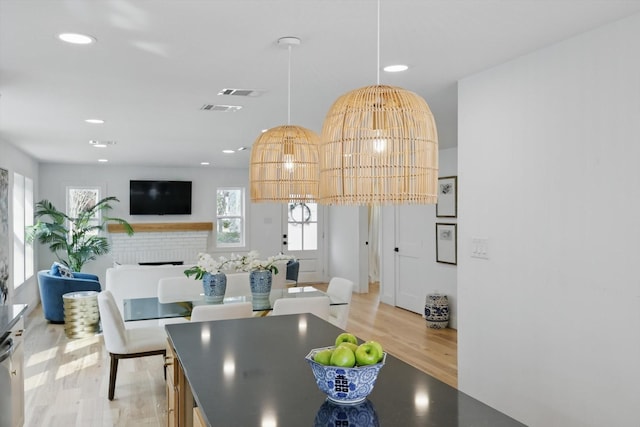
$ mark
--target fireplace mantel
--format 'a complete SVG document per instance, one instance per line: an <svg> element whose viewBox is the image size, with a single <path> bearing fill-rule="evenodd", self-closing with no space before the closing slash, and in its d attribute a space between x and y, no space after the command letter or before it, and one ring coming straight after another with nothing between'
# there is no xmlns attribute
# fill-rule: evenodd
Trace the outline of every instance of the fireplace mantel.
<svg viewBox="0 0 640 427"><path fill-rule="evenodd" d="M196 231L211 231L213 228L213 222L168 222L166 223L130 223L135 233L144 232L173 232ZM124 226L120 224L107 224L107 230L111 233L124 233L125 231Z"/></svg>

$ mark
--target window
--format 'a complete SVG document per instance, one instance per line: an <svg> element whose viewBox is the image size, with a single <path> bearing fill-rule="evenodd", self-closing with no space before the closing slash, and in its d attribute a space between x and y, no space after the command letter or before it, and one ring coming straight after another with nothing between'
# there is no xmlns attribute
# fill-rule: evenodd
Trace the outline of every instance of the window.
<svg viewBox="0 0 640 427"><path fill-rule="evenodd" d="M244 211L244 189L240 188L218 188L216 202L217 209L216 242L218 247L241 247L245 245L244 228L245 224Z"/></svg>
<svg viewBox="0 0 640 427"><path fill-rule="evenodd" d="M289 203L288 208L287 229L288 251L314 250L318 250L318 205L315 203Z"/></svg>
<svg viewBox="0 0 640 427"><path fill-rule="evenodd" d="M100 188L96 187L67 187L66 210L67 215L72 218L76 218L81 210L86 210L92 208L100 199ZM98 226L100 223L100 212L96 212L96 216L90 220L90 224ZM73 232L72 228L73 224L70 224L70 233ZM98 234L98 230L95 230L93 234Z"/></svg>
<svg viewBox="0 0 640 427"><path fill-rule="evenodd" d="M13 194L13 242L14 246L13 251L13 287L17 288L34 274L34 255L33 244L26 243L25 234L25 227L33 224L34 213L33 192L33 180L18 173L14 173Z"/></svg>

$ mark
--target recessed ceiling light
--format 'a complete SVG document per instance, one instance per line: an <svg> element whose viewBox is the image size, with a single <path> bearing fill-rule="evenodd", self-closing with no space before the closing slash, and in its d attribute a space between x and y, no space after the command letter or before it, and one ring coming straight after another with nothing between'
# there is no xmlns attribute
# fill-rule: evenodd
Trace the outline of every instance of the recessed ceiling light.
<svg viewBox="0 0 640 427"><path fill-rule="evenodd" d="M222 152L226 154L230 154L235 152L234 150L226 149L227 150L222 150Z"/></svg>
<svg viewBox="0 0 640 427"><path fill-rule="evenodd" d="M92 44L97 40L93 37L88 35L76 33L62 33L58 35L59 39L68 43L85 45L86 44Z"/></svg>
<svg viewBox="0 0 640 427"><path fill-rule="evenodd" d="M94 147L99 148L104 148L110 145L114 145L117 143L114 141L104 141L94 140L90 140L89 143L91 145Z"/></svg>
<svg viewBox="0 0 640 427"><path fill-rule="evenodd" d="M86 119L85 121L86 123L95 124L104 124L105 122L104 120L100 119Z"/></svg>
<svg viewBox="0 0 640 427"><path fill-rule="evenodd" d="M262 129L261 132L264 133L268 131L270 129Z"/></svg>
<svg viewBox="0 0 640 427"><path fill-rule="evenodd" d="M98 162L104 163L108 162L108 159L98 159Z"/></svg>
<svg viewBox="0 0 640 427"><path fill-rule="evenodd" d="M238 151L242 151L247 150L247 147L246 147L242 146L244 147L240 147L236 150Z"/></svg>
<svg viewBox="0 0 640 427"><path fill-rule="evenodd" d="M392 65L384 67L383 70L386 72L398 72L405 71L409 68L408 67L407 65L402 65L398 64L400 65Z"/></svg>
<svg viewBox="0 0 640 427"><path fill-rule="evenodd" d="M200 165L207 166L211 164L208 162L201 162Z"/></svg>

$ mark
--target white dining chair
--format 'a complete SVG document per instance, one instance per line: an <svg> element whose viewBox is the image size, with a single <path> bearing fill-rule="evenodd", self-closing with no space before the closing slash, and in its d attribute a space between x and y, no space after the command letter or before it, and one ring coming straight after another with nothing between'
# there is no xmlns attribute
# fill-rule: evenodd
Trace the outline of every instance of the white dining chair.
<svg viewBox="0 0 640 427"><path fill-rule="evenodd" d="M276 263L276 266L278 270L278 273L272 275L272 289L281 289L286 288L286 274L287 270L286 266L288 261L284 260Z"/></svg>
<svg viewBox="0 0 640 427"><path fill-rule="evenodd" d="M334 305L330 306L329 322L342 329L346 329L348 320L349 310L353 292L354 285L353 281L343 278L337 277L333 277L330 281L326 292L330 297L334 297L339 300L348 303L345 305Z"/></svg>
<svg viewBox="0 0 640 427"><path fill-rule="evenodd" d="M231 273L227 274L227 286L225 294L225 298L228 297L235 297L251 295L250 285L249 280L249 272L240 272L238 273Z"/></svg>
<svg viewBox="0 0 640 427"><path fill-rule="evenodd" d="M125 329L124 322L112 293L106 290L98 294L98 303L103 332L105 346L110 356L110 369L108 395L108 400L113 400L115 388L118 365L120 359L143 357L157 355L166 355L167 336L163 328L153 327L130 329Z"/></svg>
<svg viewBox="0 0 640 427"><path fill-rule="evenodd" d="M203 289L202 280L197 280L183 276L181 277L167 277L163 278L158 281L158 299L160 303L166 303L197 300L201 298L201 294L203 294Z"/></svg>
<svg viewBox="0 0 640 427"><path fill-rule="evenodd" d="M191 322L197 322L214 320L233 319L246 318L254 316L251 302L242 302L240 303L217 304L205 305L199 305L194 307L191 314Z"/></svg>
<svg viewBox="0 0 640 427"><path fill-rule="evenodd" d="M280 315L307 313L311 313L325 320L328 320L329 314L330 301L328 297L323 296L321 297L284 298L282 298L275 300L271 314L275 316Z"/></svg>

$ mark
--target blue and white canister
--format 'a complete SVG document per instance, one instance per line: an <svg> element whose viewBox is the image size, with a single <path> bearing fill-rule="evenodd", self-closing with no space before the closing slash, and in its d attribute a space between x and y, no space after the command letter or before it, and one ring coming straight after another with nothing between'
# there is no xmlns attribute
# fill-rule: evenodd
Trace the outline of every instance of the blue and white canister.
<svg viewBox="0 0 640 427"><path fill-rule="evenodd" d="M203 277L203 282L204 298L207 303L215 304L219 304L223 303L226 287L227 279L224 273L219 272L215 274L205 273Z"/></svg>
<svg viewBox="0 0 640 427"><path fill-rule="evenodd" d="M437 294L428 294L426 297L424 315L428 327L436 329L442 329L448 327L449 317L449 305L447 295Z"/></svg>
<svg viewBox="0 0 640 427"><path fill-rule="evenodd" d="M250 272L250 287L252 295L252 307L256 310L265 310L271 308L271 304L269 298L272 285L272 272L269 270L254 270Z"/></svg>

